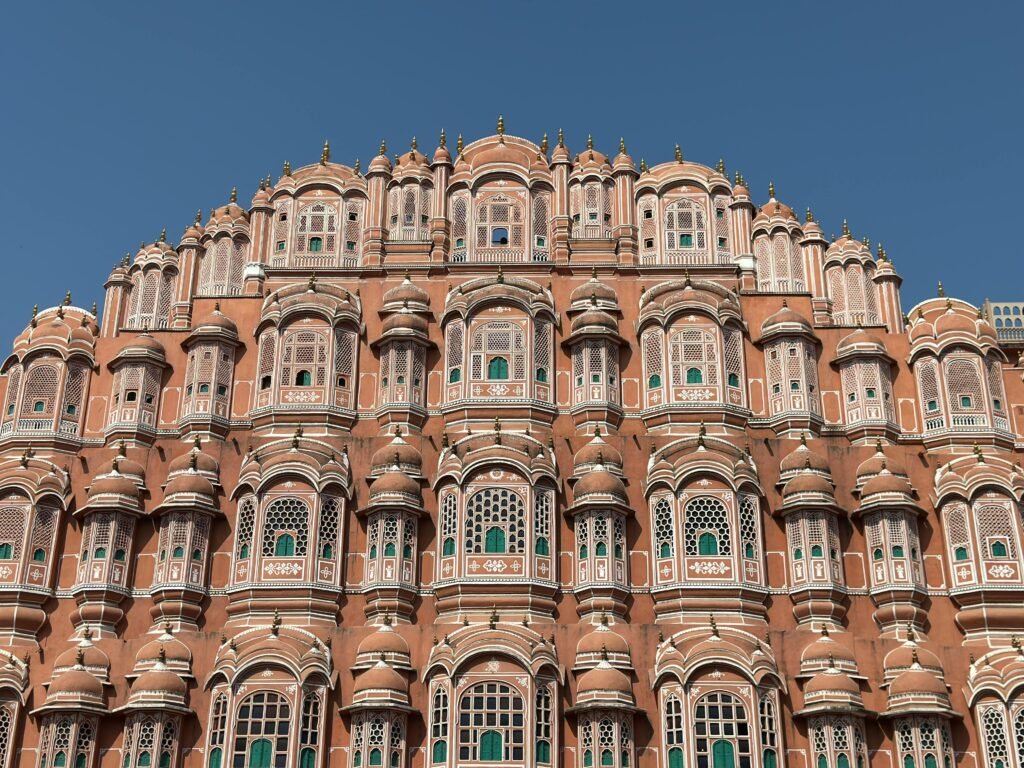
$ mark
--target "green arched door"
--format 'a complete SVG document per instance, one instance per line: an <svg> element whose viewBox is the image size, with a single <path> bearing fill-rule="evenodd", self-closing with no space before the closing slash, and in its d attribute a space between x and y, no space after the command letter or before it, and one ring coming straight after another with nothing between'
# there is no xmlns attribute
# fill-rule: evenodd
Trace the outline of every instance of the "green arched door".
<svg viewBox="0 0 1024 768"><path fill-rule="evenodd" d="M712 768L735 768L735 762L733 745L729 742L724 740L719 740L714 743L712 747Z"/></svg>
<svg viewBox="0 0 1024 768"><path fill-rule="evenodd" d="M261 739L253 742L250 746L248 768L270 768L272 756L272 746L270 741L266 739Z"/></svg>

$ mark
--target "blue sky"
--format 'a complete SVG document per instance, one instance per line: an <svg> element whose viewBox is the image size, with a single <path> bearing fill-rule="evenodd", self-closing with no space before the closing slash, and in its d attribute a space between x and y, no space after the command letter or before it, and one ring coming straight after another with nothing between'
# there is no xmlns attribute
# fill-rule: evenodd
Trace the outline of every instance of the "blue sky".
<svg viewBox="0 0 1024 768"><path fill-rule="evenodd" d="M1015 185L1024 175L1024 45L1024 3L870 2L826 3L746 2L510 2L498 3L197 3L6 3L0 14L0 146L3 152L0 336L9 340L26 325L33 302L50 307L70 289L81 307L103 299L102 283L121 255L155 239L163 226L174 242L197 211L225 203L234 184L245 202L264 175L318 160L324 138L330 138L333 160L368 162L383 137L392 150L404 150L415 133L423 150L433 148L440 127L471 140L493 131L497 113L504 113L508 132L534 139L563 127L569 148L579 150L591 132L597 148L613 152L621 134L636 160L668 161L677 142L688 159L742 170L760 204L773 178L779 198L801 211L810 204L826 233L839 230L845 216L855 235L882 241L904 280L904 307L933 294L939 278L956 297L1024 299L1024 276Z"/></svg>

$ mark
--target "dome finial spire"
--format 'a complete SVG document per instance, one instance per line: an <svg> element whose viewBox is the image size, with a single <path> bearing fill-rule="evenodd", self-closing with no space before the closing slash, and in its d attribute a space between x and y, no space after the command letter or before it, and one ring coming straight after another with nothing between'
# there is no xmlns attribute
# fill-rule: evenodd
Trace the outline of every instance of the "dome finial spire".
<svg viewBox="0 0 1024 768"><path fill-rule="evenodd" d="M197 209L195 219L195 225L200 225L202 220L202 213L201 209Z"/></svg>
<svg viewBox="0 0 1024 768"><path fill-rule="evenodd" d="M410 154L414 154L418 148L418 143L415 134L412 138L410 145Z"/></svg>
<svg viewBox="0 0 1024 768"><path fill-rule="evenodd" d="M230 197L230 203L237 203L237 187L233 186L231 190Z"/></svg>
<svg viewBox="0 0 1024 768"><path fill-rule="evenodd" d="M546 156L548 152L549 144L548 138L548 134L545 132L542 136L540 147L542 154Z"/></svg>
<svg viewBox="0 0 1024 768"><path fill-rule="evenodd" d="M446 136L445 129L441 128L440 132L439 141L439 146L443 148L446 147Z"/></svg>
<svg viewBox="0 0 1024 768"><path fill-rule="evenodd" d="M558 147L564 147L564 136L563 129L559 126L558 133Z"/></svg>
<svg viewBox="0 0 1024 768"><path fill-rule="evenodd" d="M726 168L725 163L723 158L719 158L716 168L717 172L725 176L727 176Z"/></svg>
<svg viewBox="0 0 1024 768"><path fill-rule="evenodd" d="M937 294L939 298L944 298L946 294L945 293L943 282L939 279L937 289Z"/></svg>
<svg viewBox="0 0 1024 768"><path fill-rule="evenodd" d="M283 176L291 176L291 168L290 161L285 160L283 164L282 173Z"/></svg>
<svg viewBox="0 0 1024 768"><path fill-rule="evenodd" d="M812 209L808 206L806 209L806 222L811 223L815 221Z"/></svg>
<svg viewBox="0 0 1024 768"><path fill-rule="evenodd" d="M387 149L386 143L383 138L380 143L379 150L379 156L386 157Z"/></svg>
<svg viewBox="0 0 1024 768"><path fill-rule="evenodd" d="M159 238L159 242L163 243L166 242L166 227L164 227L161 231Z"/></svg>
<svg viewBox="0 0 1024 768"><path fill-rule="evenodd" d="M844 218L842 224L842 235L846 237L851 237L851 234L847 219Z"/></svg>
<svg viewBox="0 0 1024 768"><path fill-rule="evenodd" d="M72 295L70 290L67 290L64 299L64 305L69 307L72 303Z"/></svg>
<svg viewBox="0 0 1024 768"><path fill-rule="evenodd" d="M774 183L770 179L768 189L769 199L774 201L775 197L775 190Z"/></svg>
<svg viewBox="0 0 1024 768"><path fill-rule="evenodd" d="M463 136L460 132L457 136L457 141L456 145L457 155L461 156L463 152L464 146Z"/></svg>
<svg viewBox="0 0 1024 768"><path fill-rule="evenodd" d="M326 165L330 158L330 151L329 140L325 139L321 154L320 163L322 165Z"/></svg>
<svg viewBox="0 0 1024 768"><path fill-rule="evenodd" d="M676 163L683 163L683 157L681 149L679 144L676 144L674 148L674 155Z"/></svg>
<svg viewBox="0 0 1024 768"><path fill-rule="evenodd" d="M361 162L359 158L357 158L354 163L353 169L356 176L361 175Z"/></svg>
<svg viewBox="0 0 1024 768"><path fill-rule="evenodd" d="M504 143L505 128L505 124L504 119L502 114L499 114L496 128L500 143Z"/></svg>
<svg viewBox="0 0 1024 768"><path fill-rule="evenodd" d="M594 147L592 135L588 133L587 142L587 149L592 152Z"/></svg>
<svg viewBox="0 0 1024 768"><path fill-rule="evenodd" d="M623 155L627 154L626 144L623 137L620 137L619 144L619 152Z"/></svg>

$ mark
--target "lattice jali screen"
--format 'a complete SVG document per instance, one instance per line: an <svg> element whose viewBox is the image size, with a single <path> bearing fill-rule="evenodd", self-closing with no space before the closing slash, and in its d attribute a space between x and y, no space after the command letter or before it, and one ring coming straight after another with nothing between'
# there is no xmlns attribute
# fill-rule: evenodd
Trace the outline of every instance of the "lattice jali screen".
<svg viewBox="0 0 1024 768"><path fill-rule="evenodd" d="M697 556L701 554L699 542L702 534L711 533L717 541L717 555L728 556L732 554L732 546L727 508L721 501L713 497L697 497L687 502L684 509L684 551L687 556Z"/></svg>
<svg viewBox="0 0 1024 768"><path fill-rule="evenodd" d="M281 498L273 501L266 507L262 536L262 552L264 556L274 556L279 538L283 533L292 536L294 543L294 557L304 557L307 551L309 532L308 528L310 516L309 506L297 498Z"/></svg>
<svg viewBox="0 0 1024 768"><path fill-rule="evenodd" d="M525 504L520 494L508 488L496 487L479 491L470 497L466 506L466 551L470 553L483 553L485 549L485 539L489 530L496 527L504 533L506 553L524 553Z"/></svg>

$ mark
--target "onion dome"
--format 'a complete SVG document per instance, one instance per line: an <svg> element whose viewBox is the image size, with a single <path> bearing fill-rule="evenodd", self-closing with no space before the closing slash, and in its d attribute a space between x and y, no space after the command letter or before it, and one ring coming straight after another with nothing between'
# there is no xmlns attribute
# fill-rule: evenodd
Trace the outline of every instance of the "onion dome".
<svg viewBox="0 0 1024 768"><path fill-rule="evenodd" d="M784 457L780 463L780 481L784 481L796 473L816 473L827 478L831 476L831 466L828 460L822 455L810 449L807 444L806 435L801 435L800 444L795 450Z"/></svg>
<svg viewBox="0 0 1024 768"><path fill-rule="evenodd" d="M618 297L616 292L613 288L598 280L595 269L590 280L574 288L570 295L570 304L577 305L582 309L589 307L595 299L599 306L610 305L618 308Z"/></svg>
<svg viewBox="0 0 1024 768"><path fill-rule="evenodd" d="M813 330L811 324L799 313L788 307L788 303L785 299L781 308L766 318L761 327L761 341L780 336L792 336L796 335L813 336Z"/></svg>
<svg viewBox="0 0 1024 768"><path fill-rule="evenodd" d="M620 137L619 146L619 150L612 162L613 169L616 171L626 170L635 171L635 165L632 157L628 154L624 140Z"/></svg>
<svg viewBox="0 0 1024 768"><path fill-rule="evenodd" d="M890 680L903 672L911 669L916 661L923 669L940 677L943 675L943 667L937 655L918 644L914 629L911 625L907 630L907 638L903 643L887 653L883 663L886 679Z"/></svg>
<svg viewBox="0 0 1024 768"><path fill-rule="evenodd" d="M399 470L413 477L420 477L422 473L422 456L418 450L404 440L399 427L395 426L395 437L387 444L376 451L371 458L371 475L378 475L397 466Z"/></svg>
<svg viewBox="0 0 1024 768"><path fill-rule="evenodd" d="M409 645L402 636L392 626L390 616L385 615L383 624L378 627L377 631L369 635L360 642L357 648L354 669L366 669L372 667L382 658L388 664L396 668L411 669L411 658Z"/></svg>
<svg viewBox="0 0 1024 768"><path fill-rule="evenodd" d="M163 345L147 332L143 332L123 346L121 348L110 364L112 368L129 361L155 364L162 367L166 365L166 354Z"/></svg>
<svg viewBox="0 0 1024 768"><path fill-rule="evenodd" d="M570 331L574 334L586 330L606 330L616 334L618 328L618 323L616 319L607 312L596 308L595 306L574 318L571 322Z"/></svg>
<svg viewBox="0 0 1024 768"><path fill-rule="evenodd" d="M136 657L134 672L139 673L153 668L161 658L166 668L171 671L185 677L191 677L192 653L186 644L173 636L168 624L159 636L142 646Z"/></svg>
<svg viewBox="0 0 1024 768"><path fill-rule="evenodd" d="M628 669L632 668L629 645L625 639L609 627L606 616L602 615L600 624L580 639L576 650L575 665L577 669L593 668L603 659L613 666Z"/></svg>
<svg viewBox="0 0 1024 768"><path fill-rule="evenodd" d="M857 711L865 709L859 685L843 671L831 664L827 669L817 672L804 687L804 700L805 712L814 711Z"/></svg>
<svg viewBox="0 0 1024 768"><path fill-rule="evenodd" d="M558 132L558 139L556 145L551 154L551 163L554 164L557 162L562 163L571 163L571 156L565 144L561 127Z"/></svg>
<svg viewBox="0 0 1024 768"><path fill-rule="evenodd" d="M888 692L888 708L886 714L891 715L906 713L923 713L927 712L952 713L946 684L940 675L925 669L919 662L916 648L912 653L912 662L910 668L896 676L890 684Z"/></svg>
<svg viewBox="0 0 1024 768"><path fill-rule="evenodd" d="M386 309L399 309L405 306L414 309L424 310L429 306L430 300L427 291L414 283L408 271L400 284L385 291L383 295L383 304Z"/></svg>
<svg viewBox="0 0 1024 768"><path fill-rule="evenodd" d="M133 682L127 704L128 708L185 708L187 687L183 679L169 669L165 661L164 654L161 652L152 668L144 672Z"/></svg>
<svg viewBox="0 0 1024 768"><path fill-rule="evenodd" d="M624 672L611 666L607 660L602 659L596 667L585 672L580 678L577 686L576 709L590 705L594 707L612 707L619 706L632 707L635 701L630 680Z"/></svg>
<svg viewBox="0 0 1024 768"><path fill-rule="evenodd" d="M87 671L84 665L84 652L79 648L76 664L53 679L48 688L44 709L82 709L105 710L104 701L103 684L96 676Z"/></svg>
<svg viewBox="0 0 1024 768"><path fill-rule="evenodd" d="M88 507L107 506L135 510L139 510L139 488L136 482L118 471L118 462L116 458L112 463L111 471L94 479L88 490Z"/></svg>
<svg viewBox="0 0 1024 768"><path fill-rule="evenodd" d="M145 471L142 464L132 459L128 458L126 445L123 440L119 442L117 452L113 460L116 464L117 469L119 473L128 477L134 481L140 486L144 485Z"/></svg>
<svg viewBox="0 0 1024 768"><path fill-rule="evenodd" d="M787 227L793 225L800 226L799 220L791 207L777 200L774 196L774 188L770 185L769 191L770 197L769 201L762 206L752 221L752 230L782 225Z"/></svg>
<svg viewBox="0 0 1024 768"><path fill-rule="evenodd" d="M581 477L587 472L600 466L604 466L608 471L621 471L623 461L621 453L615 448L604 440L599 427L595 427L593 438L580 449L574 456L574 466L576 476Z"/></svg>
<svg viewBox="0 0 1024 768"><path fill-rule="evenodd" d="M219 462L209 454L202 451L200 438L196 436L191 450L171 461L168 467L168 475L172 476L178 473L196 471L206 476L215 481L219 473Z"/></svg>
<svg viewBox="0 0 1024 768"><path fill-rule="evenodd" d="M239 337L237 326L231 319L221 312L219 302L213 311L206 315L193 325L193 329L188 338L189 342L198 338L214 337L223 338L237 342Z"/></svg>
<svg viewBox="0 0 1024 768"><path fill-rule="evenodd" d="M587 175L596 174L604 176L610 175L612 170L607 157L605 154L593 148L593 137L588 136L586 149L577 155L574 159L572 177L579 178Z"/></svg>
<svg viewBox="0 0 1024 768"><path fill-rule="evenodd" d="M380 147L378 155L373 158L368 167L367 175L381 172L390 174L392 169L392 165L387 155L387 148L385 142L381 141Z"/></svg>
<svg viewBox="0 0 1024 768"><path fill-rule="evenodd" d="M373 480L369 493L369 502L370 506L393 504L403 504L418 507L422 504L421 489L419 483L414 479L400 470L396 461L389 470L378 476Z"/></svg>
<svg viewBox="0 0 1024 768"><path fill-rule="evenodd" d="M353 689L352 706L390 706L409 707L409 685L407 679L381 658L373 667L358 674Z"/></svg>
<svg viewBox="0 0 1024 768"><path fill-rule="evenodd" d="M171 258L177 261L177 253L174 247L166 242L166 231L164 231L156 242L148 245L144 245L140 248L135 257L135 262L147 260L161 260L165 258Z"/></svg>
<svg viewBox="0 0 1024 768"><path fill-rule="evenodd" d="M446 143L446 136L444 131L442 128L440 135L439 144L434 153L433 157L432 164L451 164L452 160L451 154L447 148Z"/></svg>
<svg viewBox="0 0 1024 768"><path fill-rule="evenodd" d="M844 337L837 345L836 354L833 359L833 363L855 357L865 357L891 359L887 352L885 344L879 337L866 331L862 327Z"/></svg>
<svg viewBox="0 0 1024 768"><path fill-rule="evenodd" d="M108 679L110 666L109 658L106 653L92 643L92 635L90 630L86 627L80 640L75 646L64 651L56 659L53 669L53 676L55 677L79 664L83 666L85 670L102 681Z"/></svg>
<svg viewBox="0 0 1024 768"><path fill-rule="evenodd" d="M215 492L212 483L205 477L195 472L185 472L178 475L170 480L165 488L165 501L171 496L204 496L212 498Z"/></svg>
<svg viewBox="0 0 1024 768"><path fill-rule="evenodd" d="M874 502L883 503L887 501L896 502L908 502L913 504L913 490L906 479L890 472L884 465L879 474L868 480L861 489L861 503Z"/></svg>
<svg viewBox="0 0 1024 768"><path fill-rule="evenodd" d="M907 470L895 459L886 455L882 447L881 441L877 441L875 453L859 465L856 472L858 486L862 485L868 480L877 475L886 467L890 473L908 479Z"/></svg>
<svg viewBox="0 0 1024 768"><path fill-rule="evenodd" d="M407 310L389 316L384 320L382 328L383 333L389 336L410 335L424 336L428 334L428 322L423 317Z"/></svg>
<svg viewBox="0 0 1024 768"><path fill-rule="evenodd" d="M578 479L573 488L574 505L610 501L628 505L628 498L623 481L618 477L607 470L603 464L599 464Z"/></svg>
<svg viewBox="0 0 1024 768"><path fill-rule="evenodd" d="M804 472L796 475L786 482L782 493L785 505L789 506L796 503L807 504L835 505L834 490L832 483L821 475L810 472Z"/></svg>
<svg viewBox="0 0 1024 768"><path fill-rule="evenodd" d="M212 215L206 226L207 233L220 229L240 227L247 228L249 221L249 215L247 211L239 206L235 199L237 194L233 189L231 202L225 206L216 208L212 211Z"/></svg>
<svg viewBox="0 0 1024 768"><path fill-rule="evenodd" d="M800 665L802 674L810 674L823 671L833 666L843 672L853 675L858 674L858 667L856 657L853 650L837 642L830 636L827 627L823 626L820 637L805 648L801 655Z"/></svg>

